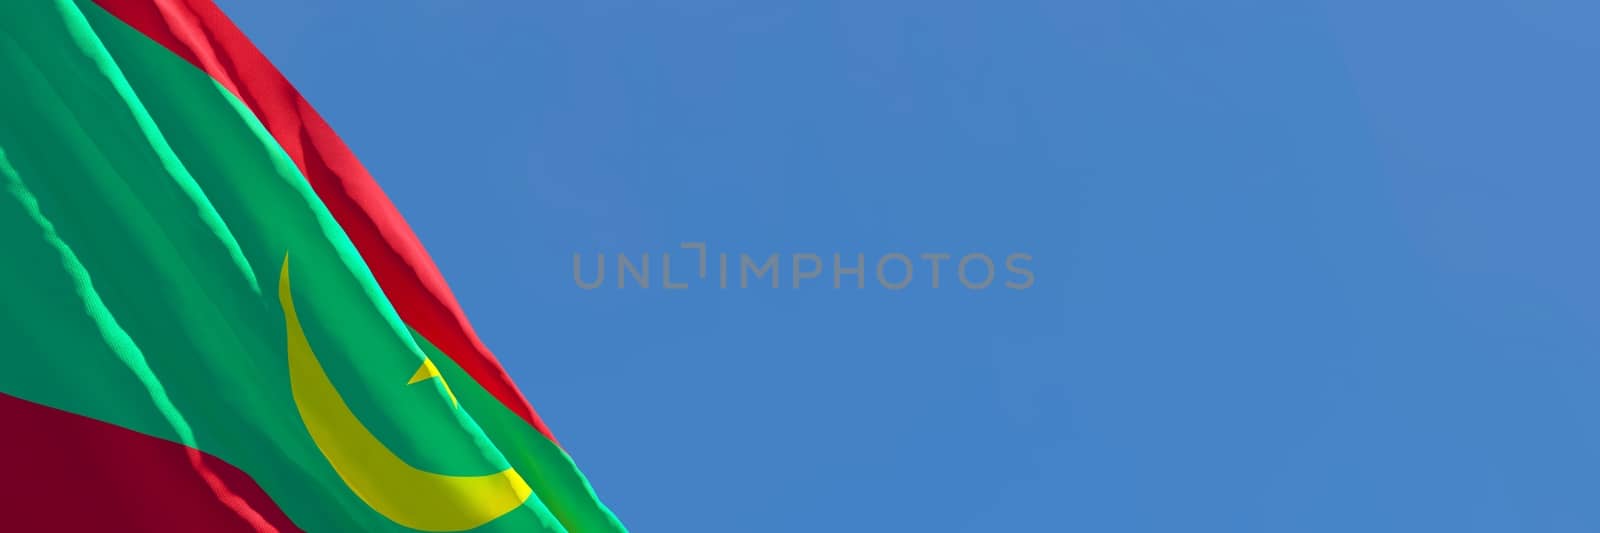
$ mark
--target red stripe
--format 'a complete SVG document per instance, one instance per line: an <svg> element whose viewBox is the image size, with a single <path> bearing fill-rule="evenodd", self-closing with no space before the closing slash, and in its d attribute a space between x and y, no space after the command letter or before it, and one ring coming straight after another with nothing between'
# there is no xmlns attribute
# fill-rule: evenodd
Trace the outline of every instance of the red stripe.
<svg viewBox="0 0 1600 533"><path fill-rule="evenodd" d="M162 531L249 532L300 531L245 472L193 448L0 393L0 422L8 429L0 441L0 531Z"/></svg>
<svg viewBox="0 0 1600 533"><path fill-rule="evenodd" d="M402 217L354 155L310 105L211 0L95 0L102 8L211 75L249 107L300 169L339 224L345 230L403 320L452 359L492 395L553 441L553 436L494 357L475 334L437 268Z"/></svg>

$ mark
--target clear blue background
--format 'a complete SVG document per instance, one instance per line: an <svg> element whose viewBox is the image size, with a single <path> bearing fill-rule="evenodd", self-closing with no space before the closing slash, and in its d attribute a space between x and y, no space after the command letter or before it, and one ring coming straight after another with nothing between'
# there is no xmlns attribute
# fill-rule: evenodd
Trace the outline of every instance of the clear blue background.
<svg viewBox="0 0 1600 533"><path fill-rule="evenodd" d="M486 339L616 512L637 532L997 531L1190 532L1600 531L1600 208L1600 10L1589 0L1426 2L1274 1L1010 1L362 2L230 0L222 5L334 124L409 218ZM664 252L695 239L733 253L1031 252L1038 283L1027 291L966 291L946 276L942 287L775 290L579 290L571 280L571 254Z"/></svg>

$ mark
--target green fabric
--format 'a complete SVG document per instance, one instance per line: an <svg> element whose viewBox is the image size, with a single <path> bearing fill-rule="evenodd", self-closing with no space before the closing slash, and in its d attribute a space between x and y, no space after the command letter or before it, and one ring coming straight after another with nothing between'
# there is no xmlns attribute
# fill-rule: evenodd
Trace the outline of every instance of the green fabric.
<svg viewBox="0 0 1600 533"><path fill-rule="evenodd" d="M326 372L358 418L396 454L419 469L454 475L480 475L515 466L536 492L523 506L480 529L496 531L622 531L564 452L518 418L401 322L354 248L281 148L240 101L204 73L87 1L0 1L0 239L1 336L11 341L1 357L0 392L182 443L213 454L250 474L296 524L310 531L407 531L374 511L347 488L312 442L295 408L287 379L285 323L277 292L280 269L288 255L299 319ZM462 406L453 406L439 380L406 385L429 353Z"/></svg>

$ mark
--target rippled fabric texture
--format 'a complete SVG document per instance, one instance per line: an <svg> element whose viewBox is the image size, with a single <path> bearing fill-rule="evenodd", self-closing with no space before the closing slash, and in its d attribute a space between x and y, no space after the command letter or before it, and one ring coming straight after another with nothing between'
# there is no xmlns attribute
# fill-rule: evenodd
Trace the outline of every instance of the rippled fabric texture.
<svg viewBox="0 0 1600 533"><path fill-rule="evenodd" d="M427 255L375 183L328 126L208 0L53 1L0 2L0 245L0 333L9 341L0 354L0 420L11 433L0 441L0 508L17 530L230 531L623 531L470 327Z"/></svg>

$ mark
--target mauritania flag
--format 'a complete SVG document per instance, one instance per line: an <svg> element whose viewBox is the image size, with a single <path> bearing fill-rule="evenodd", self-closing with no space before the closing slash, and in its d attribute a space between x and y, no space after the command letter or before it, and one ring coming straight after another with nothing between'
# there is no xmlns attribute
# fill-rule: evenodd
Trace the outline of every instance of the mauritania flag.
<svg viewBox="0 0 1600 533"><path fill-rule="evenodd" d="M377 185L328 125L209 0L0 0L0 304L0 517L0 531L543 531L598 532L623 530L471 328L430 259Z"/></svg>

